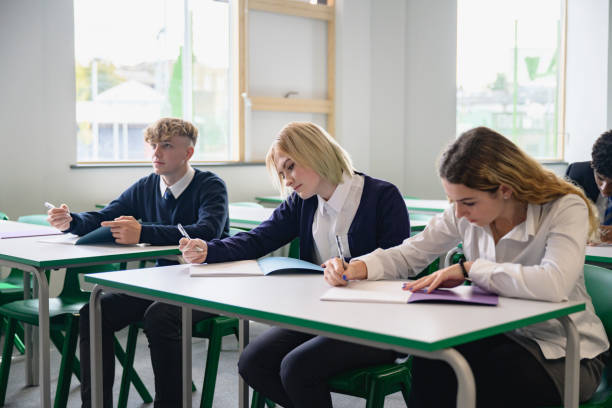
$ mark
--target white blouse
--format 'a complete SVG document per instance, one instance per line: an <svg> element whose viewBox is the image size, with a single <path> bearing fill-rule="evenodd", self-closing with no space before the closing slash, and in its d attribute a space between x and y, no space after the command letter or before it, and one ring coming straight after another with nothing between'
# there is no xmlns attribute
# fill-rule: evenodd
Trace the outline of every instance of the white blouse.
<svg viewBox="0 0 612 408"><path fill-rule="evenodd" d="M351 257L348 239L348 232L352 223L360 203L364 185L364 176L357 174L351 175L344 173L341 183L338 184L331 197L327 201L318 195L318 206L313 221L312 230L316 261L321 264L331 258L339 256L336 241L336 234L340 237L343 249L343 255L348 258Z"/></svg>
<svg viewBox="0 0 612 408"><path fill-rule="evenodd" d="M463 218L457 219L454 210L454 205L432 219L422 233L407 239L401 244L387 250L379 249L358 259L366 262L369 280L406 278L414 276L439 256L461 243L467 260L473 262L469 274L472 282L482 288L503 296L557 302L571 300L586 301L586 310L570 315L580 334L580 358L593 358L609 348L609 343L602 324L596 315L585 287L583 269L588 228L588 210L583 200L577 195L569 194L543 205L529 204L525 221L515 227L499 240L496 246L490 227L479 227ZM536 341L547 359L564 358L566 344L565 331L558 320L550 320L513 331L516 335L528 337Z"/></svg>

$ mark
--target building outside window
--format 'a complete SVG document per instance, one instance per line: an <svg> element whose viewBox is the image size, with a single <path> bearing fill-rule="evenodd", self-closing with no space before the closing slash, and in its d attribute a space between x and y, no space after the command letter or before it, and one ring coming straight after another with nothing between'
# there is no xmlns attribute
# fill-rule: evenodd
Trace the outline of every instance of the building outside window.
<svg viewBox="0 0 612 408"><path fill-rule="evenodd" d="M82 163L101 162L149 162L150 150L143 140L143 131L146 126L161 117L170 116L192 121L198 128L201 135L192 161L228 161L234 159L236 147L231 145L230 14L228 2L211 0L74 0L77 161Z"/></svg>
<svg viewBox="0 0 612 408"><path fill-rule="evenodd" d="M510 138L531 155L542 160L560 160L563 156L564 112L563 88L564 72L565 0L559 0L494 0L458 0L457 97L457 108L456 121L458 134L473 127L487 126Z"/></svg>

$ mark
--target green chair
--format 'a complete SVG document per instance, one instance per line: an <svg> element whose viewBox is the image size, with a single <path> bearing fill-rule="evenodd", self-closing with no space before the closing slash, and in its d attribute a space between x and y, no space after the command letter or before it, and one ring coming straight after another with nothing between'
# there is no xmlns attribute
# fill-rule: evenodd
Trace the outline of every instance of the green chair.
<svg viewBox="0 0 612 408"><path fill-rule="evenodd" d="M50 226L48 225L50 225L47 220L47 214L35 214L31 215L25 215L18 217L18 222L33 224Z"/></svg>
<svg viewBox="0 0 612 408"><path fill-rule="evenodd" d="M612 340L612 296L609 295L612 291L612 271L606 268L585 264L584 269L585 282L587 291L591 297L594 308L597 315L603 323L608 338ZM605 365L600 383L596 391L590 400L580 405L581 408L607 408L612 407L612 357L608 354L605 359Z"/></svg>
<svg viewBox="0 0 612 408"><path fill-rule="evenodd" d="M0 305L23 299L23 276L24 272L16 268L12 268L7 278L0 280ZM25 347L22 339L24 338L24 330L22 324L18 323L16 326L13 342L20 354L25 354ZM4 316L0 316L0 333L6 334L6 330L8 326L8 318Z"/></svg>
<svg viewBox="0 0 612 408"><path fill-rule="evenodd" d="M0 220L9 220L9 217L7 216L8 215L2 212L0 212Z"/></svg>
<svg viewBox="0 0 612 408"><path fill-rule="evenodd" d="M0 305L23 299L23 271L13 268L7 278L0 280ZM25 347L23 342L24 332L23 327L21 323L17 323L15 330L14 341L14 345L22 355L25 351ZM50 225L46 220L47 214L39 214L41 215L20 216L17 222L22 222L40 225ZM8 317L0 317L0 333L4 333L8 324ZM4 220L8 220L8 216L0 211L0 219Z"/></svg>
<svg viewBox="0 0 612 408"><path fill-rule="evenodd" d="M192 329L192 337L205 338L209 339L207 354L200 407L211 408L212 406L221 349L222 337L229 335L234 335L238 338L238 319L222 316L218 316L203 320L195 324ZM128 333L128 338L126 348L126 360L122 376L119 396L117 408L125 408L127 405L131 376L135 374L133 364L137 337L139 330L143 328L142 322L130 325ZM192 382L192 390L195 391L195 386Z"/></svg>
<svg viewBox="0 0 612 408"><path fill-rule="evenodd" d="M67 269L63 288L59 296L49 300L50 331L50 340L61 354L61 360L54 404L55 408L66 407L72 373L80 380L80 369L79 362L75 355L78 336L79 310L89 299L89 294L81 291L78 276L82 274L124 269L125 264L109 264ZM4 405L8 380L10 369L14 335L17 328L17 322L22 322L36 326L38 325L38 298L11 302L0 306L0 315L8 319L8 325L0 367L0 405ZM132 379L138 383L137 389L141 392L142 388L146 391L139 377ZM148 394L148 399L141 393L145 402L151 402L152 398ZM118 356L121 363L125 360Z"/></svg>
<svg viewBox="0 0 612 408"><path fill-rule="evenodd" d="M202 388L202 394L200 404L200 408L208 408L212 407L213 400L221 348L222 338L228 335L235 335L238 339L238 319L221 316L218 316L203 320L193 325L192 332L193 337L209 339L208 346L204 378ZM143 328L143 323L139 322L129 326L127 343L125 352L126 360L122 376L119 396L117 408L126 408L129 394L129 385L131 381L131 377L136 374L133 365L137 337L139 330ZM234 228L230 228L230 236L243 231L240 229ZM196 389L192 382L192 391Z"/></svg>
<svg viewBox="0 0 612 408"><path fill-rule="evenodd" d="M332 392L349 395L366 399L366 408L383 408L385 397L396 392L401 392L407 405L411 382L411 375L410 370L412 361L409 357L405 362L375 366L362 369L356 369L339 374L330 379L328 384ZM252 401L251 408L263 408L265 404L272 408L275 405L270 401L265 399L256 391L254 391Z"/></svg>
<svg viewBox="0 0 612 408"><path fill-rule="evenodd" d="M59 297L49 299L50 331L50 338L52 342L62 355L56 392L54 406L59 407L66 406L72 372L80 379L80 368L75 355L78 333L78 327L79 311L86 301L80 290L78 279L78 274L99 271L117 270L117 266L111 267L107 266L76 268L67 271L63 289ZM33 325L38 327L38 299L27 299L14 301L0 306L0 315L8 319L8 327L3 350L2 361L0 365L0 405L4 405L8 378L10 371L12 350L14 344L13 340L18 321Z"/></svg>

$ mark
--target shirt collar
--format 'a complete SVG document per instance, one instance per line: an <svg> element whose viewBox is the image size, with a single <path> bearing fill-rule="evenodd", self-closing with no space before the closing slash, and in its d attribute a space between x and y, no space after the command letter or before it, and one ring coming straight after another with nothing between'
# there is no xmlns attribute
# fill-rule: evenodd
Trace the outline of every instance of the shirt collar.
<svg viewBox="0 0 612 408"><path fill-rule="evenodd" d="M167 186L162 177L160 177L160 191L162 198L167 188L169 188L174 198L177 199L185 190L192 180L195 174L195 171L189 164L186 174L179 180L171 186Z"/></svg>
<svg viewBox="0 0 612 408"><path fill-rule="evenodd" d="M528 241L530 236L535 236L537 231L538 219L541 213L542 206L537 204L533 204L529 203L527 208L525 221L514 227L504 238L507 239L511 239L515 241L526 242Z"/></svg>
<svg viewBox="0 0 612 408"><path fill-rule="evenodd" d="M343 173L342 180L337 186L331 197L326 202L321 196L317 195L318 201L318 211L323 215L326 207L332 209L335 213L339 213L343 207L352 185L355 179L353 178L357 175L352 176L346 173Z"/></svg>

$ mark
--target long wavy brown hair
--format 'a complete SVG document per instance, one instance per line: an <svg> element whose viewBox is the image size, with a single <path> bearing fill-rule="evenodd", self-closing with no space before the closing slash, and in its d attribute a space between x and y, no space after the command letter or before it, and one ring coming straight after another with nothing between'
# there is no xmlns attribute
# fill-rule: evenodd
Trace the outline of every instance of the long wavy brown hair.
<svg viewBox="0 0 612 408"><path fill-rule="evenodd" d="M576 194L584 200L588 208L590 231L591 237L597 237L599 222L596 209L580 188L566 181L544 167L524 152L512 142L500 134L486 127L478 127L465 132L458 138L444 151L439 162L439 175L451 183L464 185L470 188L482 191L495 192L503 184L511 188L516 199L523 202L538 204L543 204L567 194Z"/></svg>

